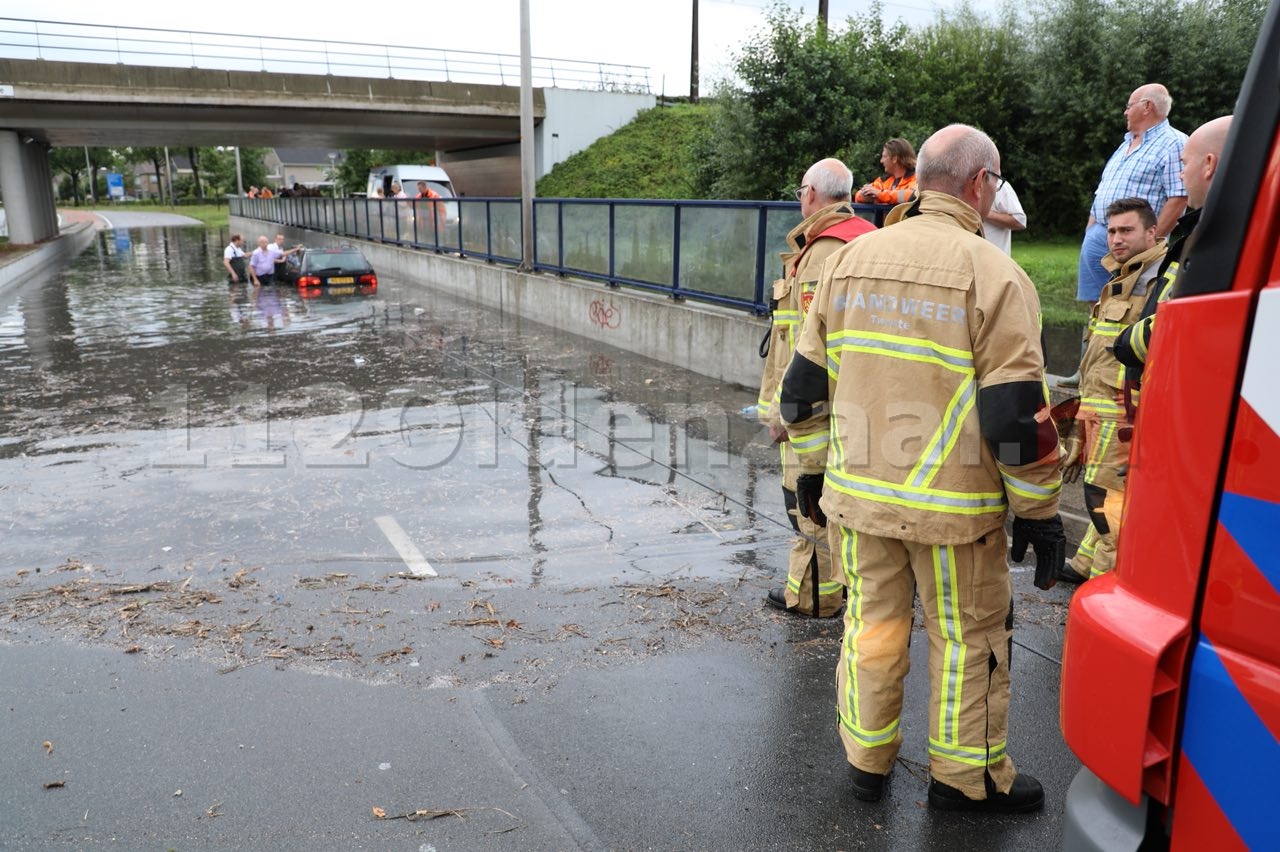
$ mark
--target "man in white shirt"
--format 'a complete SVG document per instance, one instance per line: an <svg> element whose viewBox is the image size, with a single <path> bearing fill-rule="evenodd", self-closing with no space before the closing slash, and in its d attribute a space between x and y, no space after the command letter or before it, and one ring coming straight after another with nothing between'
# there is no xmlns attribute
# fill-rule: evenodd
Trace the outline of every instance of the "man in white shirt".
<svg viewBox="0 0 1280 852"><path fill-rule="evenodd" d="M228 284L245 283L248 279L245 262L245 253L243 249L243 237L239 234L233 234L229 244L224 250L223 264L228 274Z"/></svg>
<svg viewBox="0 0 1280 852"><path fill-rule="evenodd" d="M1010 183L1006 181L997 192L990 211L983 222L983 229L986 239L1007 254L1011 254L1011 232L1025 230L1027 219L1019 200Z"/></svg>

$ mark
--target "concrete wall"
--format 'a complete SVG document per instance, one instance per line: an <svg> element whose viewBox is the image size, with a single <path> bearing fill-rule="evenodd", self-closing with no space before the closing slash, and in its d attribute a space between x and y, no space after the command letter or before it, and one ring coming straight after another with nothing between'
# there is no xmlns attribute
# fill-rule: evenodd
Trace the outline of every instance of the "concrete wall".
<svg viewBox="0 0 1280 852"><path fill-rule="evenodd" d="M557 164L633 120L640 111L654 107L657 101L653 95L548 88L543 90L545 101L545 117L536 127L535 179L541 178ZM495 145L463 151L441 152L437 160L449 173L459 194L486 197L520 196L520 145L516 143Z"/></svg>
<svg viewBox="0 0 1280 852"><path fill-rule="evenodd" d="M762 366L757 350L769 321L719 306L674 301L662 295L612 288L602 284L539 273L521 273L512 267L383 244L360 242L361 249L381 274L390 275L426 292L439 291L497 310L724 381L750 388L758 387ZM278 227L272 223L233 216L229 226L234 233L269 233ZM301 231L303 243L323 246L335 239L329 234Z"/></svg>
<svg viewBox="0 0 1280 852"><path fill-rule="evenodd" d="M437 162L448 172L456 192L460 195L479 197L511 197L520 195L520 145L508 143L460 152L438 152Z"/></svg>
<svg viewBox="0 0 1280 852"><path fill-rule="evenodd" d="M77 223L64 228L57 239L44 243L22 252L0 254L0 292L46 271L59 269L67 262L78 255L93 241L95 228L89 223Z"/></svg>
<svg viewBox="0 0 1280 852"><path fill-rule="evenodd" d="M611 92L598 92L551 88L547 88L543 90L545 101L545 117L535 131L538 155L535 165L535 176L540 178L550 171L553 166L631 121L640 111L656 106L656 97L650 94L630 94Z"/></svg>

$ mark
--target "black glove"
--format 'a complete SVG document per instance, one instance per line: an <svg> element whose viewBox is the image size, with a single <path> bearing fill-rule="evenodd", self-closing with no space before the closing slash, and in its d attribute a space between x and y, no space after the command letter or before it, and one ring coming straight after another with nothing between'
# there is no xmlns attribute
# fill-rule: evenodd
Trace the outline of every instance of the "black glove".
<svg viewBox="0 0 1280 852"><path fill-rule="evenodd" d="M1060 517L1055 514L1051 519L1035 520L1015 517L1012 526L1011 558L1016 562L1023 561L1029 543L1037 556L1034 585L1038 588L1048 590L1056 584L1059 571L1064 567L1066 546L1065 534Z"/></svg>
<svg viewBox="0 0 1280 852"><path fill-rule="evenodd" d="M819 504L823 489L824 474L802 474L797 477L795 493L797 498L797 508L800 514L819 526L824 528L827 524L827 519Z"/></svg>

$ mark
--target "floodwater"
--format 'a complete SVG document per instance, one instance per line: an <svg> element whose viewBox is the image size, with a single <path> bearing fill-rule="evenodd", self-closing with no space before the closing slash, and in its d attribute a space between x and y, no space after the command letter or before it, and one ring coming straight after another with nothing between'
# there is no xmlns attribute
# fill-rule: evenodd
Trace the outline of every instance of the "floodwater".
<svg viewBox="0 0 1280 852"><path fill-rule="evenodd" d="M337 301L300 299L291 288L227 287L220 264L225 235L195 227L106 231L66 270L8 291L0 299L0 476L9 510L0 569L51 569L66 562L101 566L126 579L158 570L176 576L203 569L328 570L366 575L391 571L551 582L736 575L757 564L757 549L781 553L790 534L778 492L777 457L755 425L737 414L754 393L456 301L383 276L376 296Z"/></svg>

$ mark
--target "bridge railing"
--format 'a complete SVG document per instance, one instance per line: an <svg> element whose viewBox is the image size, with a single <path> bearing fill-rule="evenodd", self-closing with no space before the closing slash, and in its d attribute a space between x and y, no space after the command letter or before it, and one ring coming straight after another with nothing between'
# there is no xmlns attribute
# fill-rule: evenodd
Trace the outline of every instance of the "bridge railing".
<svg viewBox="0 0 1280 852"><path fill-rule="evenodd" d="M680 201L597 199L536 199L534 203L534 269L598 281L613 288L623 286L664 293L671 297L723 305L764 315L768 312L772 281L782 273L779 253L787 249L785 235L802 219L796 202L742 201ZM516 265L522 260L521 207L519 198L455 198L446 202L358 198L292 197L267 199L231 197L230 214L332 234ZM853 204L857 214L880 225L890 206Z"/></svg>
<svg viewBox="0 0 1280 852"><path fill-rule="evenodd" d="M114 63L166 67L193 67L201 69L351 76L504 85L520 84L520 55L447 49L251 35L75 23L0 17L0 55L14 59L41 59L53 61ZM534 86L646 93L650 92L649 68L621 64L541 57L531 57Z"/></svg>

